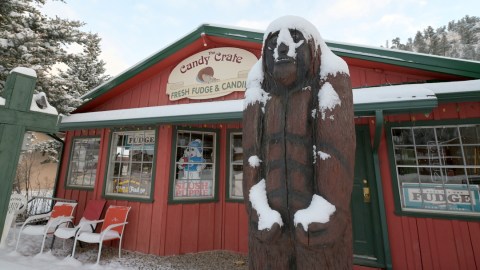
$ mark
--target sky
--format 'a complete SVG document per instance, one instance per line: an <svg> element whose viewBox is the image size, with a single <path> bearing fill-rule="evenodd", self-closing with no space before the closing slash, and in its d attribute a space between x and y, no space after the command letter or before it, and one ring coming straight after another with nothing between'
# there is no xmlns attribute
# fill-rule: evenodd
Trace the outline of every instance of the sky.
<svg viewBox="0 0 480 270"><path fill-rule="evenodd" d="M294 15L303 17L315 25L324 39L330 41L372 46L383 46L397 36L404 44L409 37L414 37L416 32L430 26L434 28L447 25L449 21L458 20L465 16L480 16L472 12L480 12L480 0L459 0L455 1L433 0L291 0L148 0L65 0L66 4L59 1L48 1L42 9L44 13L50 16L56 16L86 22L82 30L98 33L102 40L101 44L102 52L101 57L106 63L107 74L115 76L195 30L204 23L226 26L239 27L263 31L272 20L285 15Z"/></svg>

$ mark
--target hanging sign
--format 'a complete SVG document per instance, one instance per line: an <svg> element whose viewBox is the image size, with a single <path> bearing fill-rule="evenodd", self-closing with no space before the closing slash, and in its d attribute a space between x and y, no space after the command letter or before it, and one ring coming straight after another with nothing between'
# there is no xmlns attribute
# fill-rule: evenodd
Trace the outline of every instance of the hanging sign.
<svg viewBox="0 0 480 270"><path fill-rule="evenodd" d="M198 53L187 58L178 64L172 71L168 79L166 91L171 101L178 100L183 98L198 99L208 99L227 95L235 91L245 91L247 75L251 68L258 60L254 54L248 51L242 49L230 47L223 47L206 50Z"/></svg>

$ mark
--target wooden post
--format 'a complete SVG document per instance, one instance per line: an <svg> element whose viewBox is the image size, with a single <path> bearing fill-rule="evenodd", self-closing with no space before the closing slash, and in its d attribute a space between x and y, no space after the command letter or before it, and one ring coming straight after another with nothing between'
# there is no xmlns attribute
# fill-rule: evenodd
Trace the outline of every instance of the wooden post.
<svg viewBox="0 0 480 270"><path fill-rule="evenodd" d="M34 111L30 111L36 80L36 75L33 70L24 68L15 68L7 78L4 91L2 94L5 99L5 105L0 107L0 187L0 226L0 232L3 231L4 224L8 207L13 184L20 155L24 135L26 131L36 131L48 133L53 133L57 131L58 115L48 114Z"/></svg>

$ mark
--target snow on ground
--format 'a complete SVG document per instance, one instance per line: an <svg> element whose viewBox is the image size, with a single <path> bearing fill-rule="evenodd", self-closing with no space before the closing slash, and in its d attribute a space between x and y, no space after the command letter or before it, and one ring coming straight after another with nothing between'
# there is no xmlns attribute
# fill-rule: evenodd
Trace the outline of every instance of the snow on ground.
<svg viewBox="0 0 480 270"><path fill-rule="evenodd" d="M72 259L70 256L73 241L66 242L64 249L62 240L56 240L53 250L46 249L42 254L39 254L42 241L42 236L31 236L22 234L20 243L17 251L15 251L15 246L16 242L13 238L12 232L10 232L7 242L7 247L4 249L0 249L0 269L31 270L33 265L36 270L63 270L67 268L71 270L80 269L90 269L107 270L112 269L121 270L134 268L122 267L119 261L110 259L101 260L99 265L95 265L98 249L94 246L89 246L89 249L77 249L76 259ZM51 238L46 240L46 246L50 247ZM108 249L105 249L106 253L101 254L107 257Z"/></svg>
<svg viewBox="0 0 480 270"><path fill-rule="evenodd" d="M247 259L245 255L224 251L203 252L194 254L189 254L177 256L158 256L122 250L122 258L118 258L118 249L106 246L103 247L102 254L99 265L95 264L98 252L98 245L84 243L82 248L77 245L75 260L67 256L71 254L73 240L66 240L64 247L62 240L56 240L53 250L49 250L51 242L51 238L46 239L46 247L43 254L38 255L41 246L42 236L34 236L22 235L22 239L17 252L14 251L16 242L14 241L12 232L10 232L7 242L7 248L3 249L0 248L0 270L29 270L33 269L38 270L81 270L85 269L106 270L154 269L163 270L185 269L206 270L228 269L231 270L244 270L248 269Z"/></svg>

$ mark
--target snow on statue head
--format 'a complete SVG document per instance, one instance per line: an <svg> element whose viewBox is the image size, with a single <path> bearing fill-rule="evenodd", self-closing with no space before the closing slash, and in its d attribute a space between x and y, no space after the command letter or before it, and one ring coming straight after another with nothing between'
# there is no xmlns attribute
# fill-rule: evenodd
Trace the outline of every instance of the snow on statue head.
<svg viewBox="0 0 480 270"><path fill-rule="evenodd" d="M249 228L250 269L349 269L352 264L352 243L350 201L353 179L355 148L355 134L353 118L353 100L348 67L344 61L331 52L315 27L303 18L292 16L286 16L273 21L265 31L261 57L248 74L243 117L243 141L244 161L243 184L243 191L249 191L249 195L245 200L250 219Z"/></svg>
<svg viewBox="0 0 480 270"><path fill-rule="evenodd" d="M205 167L203 155L203 145L201 140L197 139L190 142L187 147L184 151L183 157L179 161L180 163L178 168L184 171L182 179L200 179L200 173Z"/></svg>

